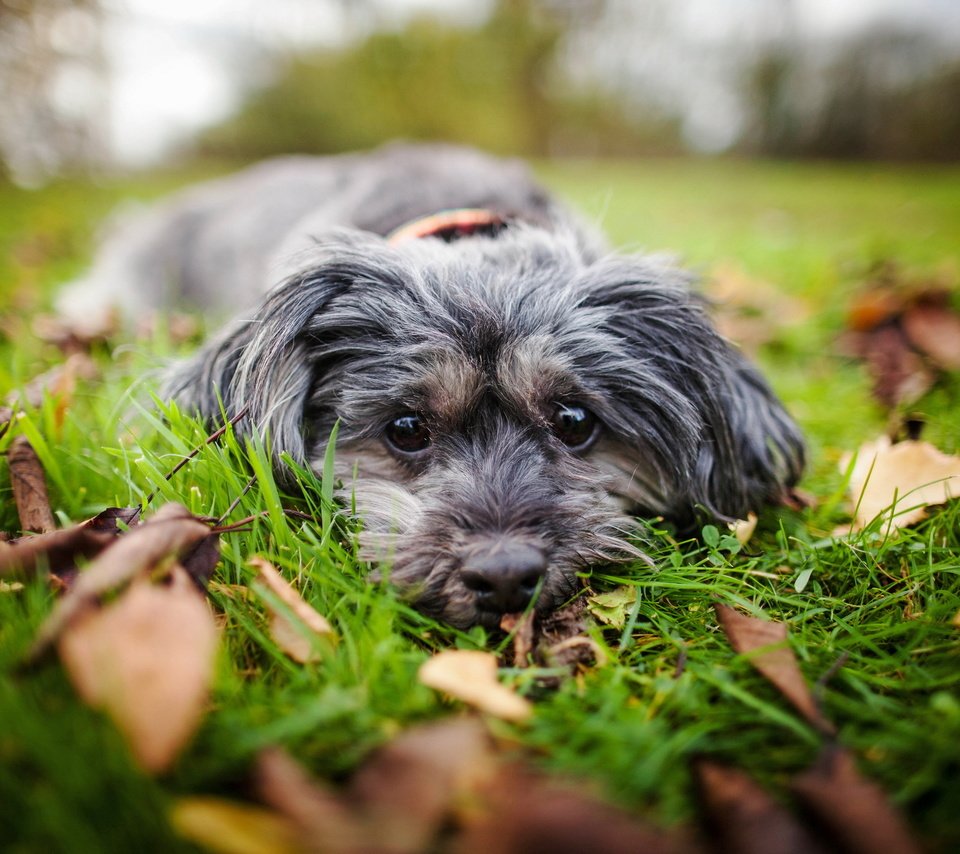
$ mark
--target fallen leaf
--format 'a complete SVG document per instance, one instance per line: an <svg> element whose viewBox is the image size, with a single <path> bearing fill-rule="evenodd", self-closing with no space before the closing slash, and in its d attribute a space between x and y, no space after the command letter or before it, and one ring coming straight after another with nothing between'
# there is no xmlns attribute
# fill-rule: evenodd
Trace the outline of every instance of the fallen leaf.
<svg viewBox="0 0 960 854"><path fill-rule="evenodd" d="M637 587L630 585L622 585L609 592L592 595L587 602L587 608L594 617L607 625L617 629L623 629L626 623L627 616L637 599Z"/></svg>
<svg viewBox="0 0 960 854"><path fill-rule="evenodd" d="M445 650L428 659L419 669L419 679L424 685L448 694L496 717L514 721L524 720L532 714L533 708L529 701L515 693L497 680L497 659L492 653L469 650Z"/></svg>
<svg viewBox="0 0 960 854"><path fill-rule="evenodd" d="M11 486L22 530L28 532L45 533L53 531L58 527L51 508L46 485L44 470L30 442L23 436L17 436L13 441L8 452L8 462Z"/></svg>
<svg viewBox="0 0 960 854"><path fill-rule="evenodd" d="M818 844L791 813L768 794L744 772L707 760L700 760L694 764L693 770L708 836L718 850L748 854L811 854L830 850Z"/></svg>
<svg viewBox="0 0 960 854"><path fill-rule="evenodd" d="M220 558L220 540L218 534L211 531L210 535L204 538L183 553L180 558L180 563L200 590L205 590L214 573Z"/></svg>
<svg viewBox="0 0 960 854"><path fill-rule="evenodd" d="M570 603L543 616L539 623L540 638L537 646L536 659L550 668L564 668L570 671L592 667L607 662L606 654L601 646L588 635L587 601L585 597L578 597ZM558 687L563 680L562 675L539 677L538 684L548 687Z"/></svg>
<svg viewBox="0 0 960 854"><path fill-rule="evenodd" d="M863 334L861 346L861 355L873 382L872 393L879 402L890 408L915 402L934 386L935 378L918 353L912 349L900 325L887 325Z"/></svg>
<svg viewBox="0 0 960 854"><path fill-rule="evenodd" d="M28 657L32 661L44 652L70 622L97 602L101 596L155 567L163 561L172 558L176 559L207 537L213 536L208 526L194 517L186 508L175 504L167 504L148 520L124 536L114 539L83 572L79 573L74 584L57 604L41 626Z"/></svg>
<svg viewBox="0 0 960 854"><path fill-rule="evenodd" d="M138 525L142 511L142 507L107 507L95 516L82 522L80 526L92 530L119 534L130 528Z"/></svg>
<svg viewBox="0 0 960 854"><path fill-rule="evenodd" d="M432 842L457 808L475 799L480 788L494 781L497 765L486 729L477 718L458 717L409 729L374 753L353 777L349 790L352 800L359 806L373 849L394 852L417 852L433 850Z"/></svg>
<svg viewBox="0 0 960 854"><path fill-rule="evenodd" d="M903 316L902 323L904 331L911 344L942 369L952 371L960 371L960 315L951 310L946 300L920 302L910 308Z"/></svg>
<svg viewBox="0 0 960 854"><path fill-rule="evenodd" d="M33 378L22 391L17 391L8 396L8 402L40 408L48 397L54 400L54 423L58 429L62 424L67 411L72 404L78 378L90 380L98 375L98 367L86 352L75 352L70 354L64 362Z"/></svg>
<svg viewBox="0 0 960 854"><path fill-rule="evenodd" d="M721 333L749 353L754 354L763 346L775 340L784 328L803 322L811 313L810 307L806 302L782 292L767 281L751 276L737 266L727 263L715 267L706 283L706 293L712 304L717 326Z"/></svg>
<svg viewBox="0 0 960 854"><path fill-rule="evenodd" d="M751 617L721 603L715 603L714 607L720 624L734 650L747 657L748 661L790 701L812 726L827 734L835 734L835 727L824 716L814 701L792 651L787 642L788 633L786 625L768 620Z"/></svg>
<svg viewBox="0 0 960 854"><path fill-rule="evenodd" d="M309 775L306 770L280 748L270 748L262 751L257 757L254 777L257 794L261 800L292 822L302 840L309 841L309 850L333 854L357 854L367 843L367 832L357 816L340 795Z"/></svg>
<svg viewBox="0 0 960 854"><path fill-rule="evenodd" d="M54 345L66 352L87 352L95 342L106 340L116 332L120 325L116 312L111 310L108 314L97 312L92 315L88 324L70 322L58 316L40 314L33 317L32 332L37 338Z"/></svg>
<svg viewBox="0 0 960 854"><path fill-rule="evenodd" d="M287 819L273 812L254 805L236 802L220 798L198 796L182 798L174 802L170 815L170 822L177 834L205 850L222 854L299 854L305 850L297 830Z"/></svg>
<svg viewBox="0 0 960 854"><path fill-rule="evenodd" d="M529 664L533 649L536 615L533 610L525 614L504 614L501 620L500 629L508 633L513 633L512 658L513 667L525 667Z"/></svg>
<svg viewBox="0 0 960 854"><path fill-rule="evenodd" d="M960 370L960 315L950 306L950 289L929 280L912 282L897 266L888 264L876 270L869 285L852 299L847 316L848 331L841 335L839 342L842 352L863 359L873 382L873 396L888 408L915 401L933 386L940 371Z"/></svg>
<svg viewBox="0 0 960 854"><path fill-rule="evenodd" d="M549 852L553 854L581 854L585 852L602 852L606 854L688 854L700 850L694 841L680 832L661 831L590 795L585 784L560 784L515 768L499 775L487 789L483 815L470 822L456 843L455 849L458 854L529 854L533 852Z"/></svg>
<svg viewBox="0 0 960 854"><path fill-rule="evenodd" d="M123 530L117 523L121 521L130 526L137 524L141 508L107 508L96 516L70 528L52 531L39 535L22 537L15 540L6 554L0 554L0 577L10 574L33 575L43 568L68 587L77 573L79 564L89 560L104 550Z"/></svg>
<svg viewBox="0 0 960 854"><path fill-rule="evenodd" d="M866 443L859 449L850 475L849 492L856 509L853 530L860 530L882 514L888 531L911 525L926 518L926 506L942 504L960 496L960 456L949 456L924 441L908 440L894 444L885 436L875 441ZM853 456L847 452L840 460L840 471L847 471Z"/></svg>
<svg viewBox="0 0 960 854"><path fill-rule="evenodd" d="M749 512L746 519L742 519L729 523L728 528L733 535L740 544L744 545L750 540L754 533L758 522L757 514L753 512Z"/></svg>
<svg viewBox="0 0 960 854"><path fill-rule="evenodd" d="M205 707L217 643L217 631L210 610L182 568L174 566L167 584L154 585L139 579L114 602L98 610L88 610L59 635L58 650L69 677L83 700L92 706L104 709L120 729L140 764L148 771L161 772L169 767L194 732Z"/></svg>
<svg viewBox="0 0 960 854"><path fill-rule="evenodd" d="M315 643L317 637L333 637L335 633L330 623L302 598L299 594L280 574L273 565L260 556L250 558L249 563L257 569L258 577L254 584L270 615L270 633L280 648L294 660L303 663L319 660L322 656ZM275 595L292 615L292 620L287 611L276 608L267 597L262 595L264 589Z"/></svg>
<svg viewBox="0 0 960 854"><path fill-rule="evenodd" d="M881 851L885 854L918 854L920 848L913 840L908 828L901 815L895 810L879 787L861 776L850 753L840 747L833 745L825 748L811 768L794 779L791 785L792 791L829 831L833 847L854 854L874 854Z"/></svg>
<svg viewBox="0 0 960 854"><path fill-rule="evenodd" d="M903 298L887 288L874 286L862 290L852 298L848 307L846 320L848 327L856 331L869 331L896 317L903 309Z"/></svg>
<svg viewBox="0 0 960 854"><path fill-rule="evenodd" d="M76 571L78 561L88 560L101 552L115 540L113 535L76 526L69 528L18 539L0 551L0 577L8 576L29 577L44 569L59 577Z"/></svg>

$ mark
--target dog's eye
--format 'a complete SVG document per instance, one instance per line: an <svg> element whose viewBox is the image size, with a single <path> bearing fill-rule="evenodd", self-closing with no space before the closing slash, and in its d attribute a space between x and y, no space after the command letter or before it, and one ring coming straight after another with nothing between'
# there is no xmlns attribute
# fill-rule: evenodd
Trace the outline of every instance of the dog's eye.
<svg viewBox="0 0 960 854"><path fill-rule="evenodd" d="M592 442L598 433L598 423L596 417L587 409L575 404L559 404L556 408L552 417L551 423L554 434L566 445L574 450L585 450Z"/></svg>
<svg viewBox="0 0 960 854"><path fill-rule="evenodd" d="M424 450L430 445L431 441L429 430L421 417L414 413L407 413L396 418L387 425L385 434L388 442L395 450L403 454L415 454Z"/></svg>

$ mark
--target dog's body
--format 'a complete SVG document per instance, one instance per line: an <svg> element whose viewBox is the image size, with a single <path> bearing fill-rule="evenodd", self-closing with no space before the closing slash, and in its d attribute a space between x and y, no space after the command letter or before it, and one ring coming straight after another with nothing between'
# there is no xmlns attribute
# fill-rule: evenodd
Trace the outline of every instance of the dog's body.
<svg viewBox="0 0 960 854"><path fill-rule="evenodd" d="M336 467L346 496L354 495L372 553L425 610L458 625L496 624L502 612L521 610L536 592L538 610L549 610L576 592L578 571L637 552L626 540L635 515L663 515L684 525L703 517L736 518L780 498L801 473L803 450L798 431L757 371L714 330L686 275L660 259L609 256L599 241L539 187L522 167L458 148L391 146L368 155L276 161L190 191L136 222L107 244L89 279L66 293L60 305L68 315L90 317L111 303L132 313L184 304L217 309L246 306L237 319L169 379L169 395L212 420L246 409L238 428L268 433L274 450L320 469L331 429L340 420Z"/></svg>

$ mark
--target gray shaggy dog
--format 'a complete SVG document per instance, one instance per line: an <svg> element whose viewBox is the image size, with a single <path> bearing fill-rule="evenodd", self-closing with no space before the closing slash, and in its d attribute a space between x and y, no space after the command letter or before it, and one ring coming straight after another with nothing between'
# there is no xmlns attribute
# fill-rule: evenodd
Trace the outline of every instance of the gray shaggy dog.
<svg viewBox="0 0 960 854"><path fill-rule="evenodd" d="M797 428L757 370L714 329L686 274L659 257L611 255L596 236L536 184L522 165L454 147L392 145L369 154L275 160L178 195L120 228L104 246L89 277L64 292L58 308L77 325L97 325L113 308L135 317L181 305L238 316L167 380L166 394L212 421L247 410L237 429L268 435L276 458L283 452L319 471L334 423L341 422L335 457L345 505L354 500L364 523L363 547L423 610L458 626L498 624L502 614L523 610L534 598L537 612L552 610L580 589L579 576L592 565L638 555L629 538L637 516L663 516L683 527L710 517L726 521L780 500L802 471L803 445Z"/></svg>

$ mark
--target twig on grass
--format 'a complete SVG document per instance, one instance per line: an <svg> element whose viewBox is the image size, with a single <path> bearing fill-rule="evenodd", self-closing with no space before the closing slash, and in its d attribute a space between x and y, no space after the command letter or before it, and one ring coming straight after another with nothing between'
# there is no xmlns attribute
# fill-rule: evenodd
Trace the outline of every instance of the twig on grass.
<svg viewBox="0 0 960 854"><path fill-rule="evenodd" d="M229 525L212 527L212 533L218 534L236 532L244 529L250 524L256 520L269 517L271 511L267 510L263 510L255 514L248 516ZM297 510L286 508L281 508L281 512L290 517L311 521L316 521L316 517L310 514Z"/></svg>
<svg viewBox="0 0 960 854"><path fill-rule="evenodd" d="M250 478L245 486L238 496L234 499L226 510L214 523L215 527L220 526L231 514L236 508L245 495L246 495L257 481L257 476L255 475Z"/></svg>
<svg viewBox="0 0 960 854"><path fill-rule="evenodd" d="M205 439L203 443L192 450L188 455L183 458L165 475L164 480L168 482L207 446L220 439L230 427L232 427L248 414L249 407L244 407L221 427ZM141 504L141 509L151 503L158 493L160 489L154 489Z"/></svg>

